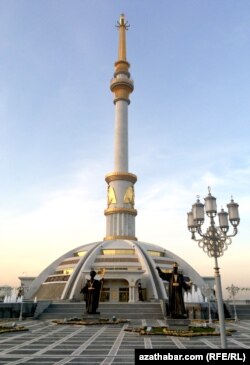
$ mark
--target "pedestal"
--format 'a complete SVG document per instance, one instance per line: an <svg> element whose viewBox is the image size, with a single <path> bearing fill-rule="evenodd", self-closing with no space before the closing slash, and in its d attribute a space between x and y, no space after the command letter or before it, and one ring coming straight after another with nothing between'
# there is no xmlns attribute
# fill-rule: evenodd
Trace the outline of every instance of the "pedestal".
<svg viewBox="0 0 250 365"><path fill-rule="evenodd" d="M167 326L170 330L182 330L187 331L189 328L190 324L190 320L188 319L175 319L167 317L165 317L165 321Z"/></svg>

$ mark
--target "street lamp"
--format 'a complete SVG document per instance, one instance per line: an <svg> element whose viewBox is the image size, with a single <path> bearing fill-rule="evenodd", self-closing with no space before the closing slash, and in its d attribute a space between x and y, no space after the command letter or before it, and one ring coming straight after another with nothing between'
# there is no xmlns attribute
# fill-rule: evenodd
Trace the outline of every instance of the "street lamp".
<svg viewBox="0 0 250 365"><path fill-rule="evenodd" d="M231 286L227 287L226 289L229 293L230 295L233 299L234 312L235 322L238 321L237 313L236 308L235 301L235 297L240 289L240 288L236 286L235 287L232 283Z"/></svg>
<svg viewBox="0 0 250 365"><path fill-rule="evenodd" d="M192 210L187 213L188 219L188 228L192 235L192 239L198 242L199 247L201 247L208 256L214 258L215 262L214 272L215 276L216 294L218 309L220 328L221 344L222 348L227 348L227 344L225 330L225 323L221 282L218 264L218 257L222 256L224 252L232 242L231 237L235 236L238 232L237 227L240 221L238 210L238 204L231 199L231 203L227 204L228 212L225 212L223 208L218 214L219 226L216 226L214 218L217 214L216 198L211 195L211 190L209 186L208 191L208 195L205 199L205 205L201 203L198 196L196 203L192 205ZM204 205L205 207L205 211L210 220L210 226L207 228L205 233L202 232L201 227L205 220L204 213ZM227 233L229 229L228 216L231 225L233 226L233 232L230 236ZM196 231L202 238L200 239L196 239L195 235Z"/></svg>
<svg viewBox="0 0 250 365"><path fill-rule="evenodd" d="M208 284L207 284L203 287L202 288L204 293L207 299L208 302L209 322L208 322L211 326L212 322L211 307L211 292L212 290Z"/></svg>

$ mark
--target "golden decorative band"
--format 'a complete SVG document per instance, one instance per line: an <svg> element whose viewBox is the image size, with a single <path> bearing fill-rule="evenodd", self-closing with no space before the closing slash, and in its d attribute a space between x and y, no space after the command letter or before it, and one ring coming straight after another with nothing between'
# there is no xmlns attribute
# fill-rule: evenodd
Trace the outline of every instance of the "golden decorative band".
<svg viewBox="0 0 250 365"><path fill-rule="evenodd" d="M119 74L123 74L128 76L129 79L130 75L130 74L128 70L129 70L130 64L128 62L120 60L115 63L115 71L114 75L115 77Z"/></svg>
<svg viewBox="0 0 250 365"><path fill-rule="evenodd" d="M128 105L130 104L130 99L126 98L124 98L118 97L120 98L115 98L113 102L115 104L117 103L115 102L121 101L119 100L125 101L129 104Z"/></svg>
<svg viewBox="0 0 250 365"><path fill-rule="evenodd" d="M117 70L119 66L120 67L119 71L121 72L124 71L130 67L130 63L127 61L123 60L119 60L115 62L114 65Z"/></svg>
<svg viewBox="0 0 250 365"><path fill-rule="evenodd" d="M132 92L134 88L133 81L130 79L124 77L122 78L115 78L111 80L111 82L110 87L111 91L117 92L117 90L122 89L126 90L128 94Z"/></svg>
<svg viewBox="0 0 250 365"><path fill-rule="evenodd" d="M128 208L109 208L105 210L104 213L105 216L113 214L121 213L125 213L135 216L137 215L137 211L136 209Z"/></svg>
<svg viewBox="0 0 250 365"><path fill-rule="evenodd" d="M112 173L108 173L105 177L105 181L109 184L111 181L122 180L128 181L134 183L132 184L136 183L137 179L137 176L134 174L126 172L110 172Z"/></svg>
<svg viewBox="0 0 250 365"><path fill-rule="evenodd" d="M120 240L118 239L125 240L130 240L137 241L137 238L133 236L127 236L123 235L125 236L119 235L116 235L112 236L108 236L104 237L104 241L107 240Z"/></svg>

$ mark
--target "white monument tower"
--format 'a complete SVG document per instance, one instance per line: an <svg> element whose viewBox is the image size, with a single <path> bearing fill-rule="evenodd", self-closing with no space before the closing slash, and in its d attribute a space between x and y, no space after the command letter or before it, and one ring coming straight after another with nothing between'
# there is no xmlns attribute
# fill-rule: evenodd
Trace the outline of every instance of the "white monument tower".
<svg viewBox="0 0 250 365"><path fill-rule="evenodd" d="M40 274L31 285L27 298L37 298L37 300L82 300L81 289L89 274L90 270L94 270L98 273L105 273L103 292L100 301L116 303L121 302L133 303L138 301L138 283L142 285L144 301L158 300L167 297L166 289L156 270L157 265L166 272L172 271L173 262L177 262L184 275L189 277L197 287L204 288L205 282L193 268L180 257L162 247L149 243L138 241L135 235L135 219L137 212L134 206L134 185L137 180L137 176L129 172L128 161L128 107L130 102L129 97L134 88L129 71L129 64L126 58L126 31L129 27L122 13L118 22L119 38L118 59L115 63L115 70L110 88L114 94L115 116L114 170L114 171L106 175L105 179L108 185L107 206L105 210L106 222L106 235L102 241L88 243L72 249L54 261L46 268ZM167 246L172 242L166 242Z"/></svg>
<svg viewBox="0 0 250 365"><path fill-rule="evenodd" d="M135 217L138 213L134 207L134 185L137 180L136 175L128 172L128 106L130 102L129 97L134 88L133 82L130 78L129 68L130 66L126 59L126 31L129 26L125 20L123 13L118 23L119 35L118 59L115 63L115 68L114 77L111 81L111 90L114 94L115 114L115 132L114 163L114 171L106 175L105 179L108 185L107 209L105 210L106 220L106 235L105 240L123 239L136 240L135 233Z"/></svg>

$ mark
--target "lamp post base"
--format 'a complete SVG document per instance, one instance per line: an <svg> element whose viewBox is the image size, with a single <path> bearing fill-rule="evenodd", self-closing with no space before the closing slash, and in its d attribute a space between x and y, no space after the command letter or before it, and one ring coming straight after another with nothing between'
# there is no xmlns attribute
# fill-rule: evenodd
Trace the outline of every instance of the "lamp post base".
<svg viewBox="0 0 250 365"><path fill-rule="evenodd" d="M218 311L219 319L220 329L221 347L225 349L227 348L226 332L225 325L225 318L223 304L222 290L221 285L221 281L218 264L217 263L217 259L215 256L215 269L214 267L215 277L216 292Z"/></svg>

